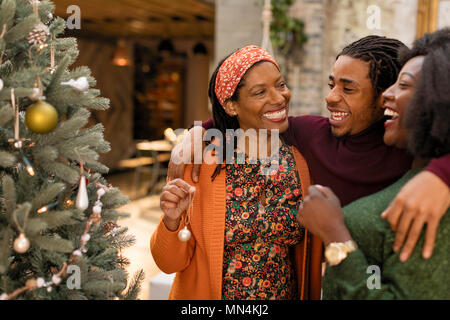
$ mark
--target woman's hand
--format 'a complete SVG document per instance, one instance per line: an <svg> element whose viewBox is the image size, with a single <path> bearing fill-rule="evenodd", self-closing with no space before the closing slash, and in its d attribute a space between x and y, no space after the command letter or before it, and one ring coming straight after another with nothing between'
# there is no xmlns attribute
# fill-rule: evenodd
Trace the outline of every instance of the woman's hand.
<svg viewBox="0 0 450 320"><path fill-rule="evenodd" d="M167 185L163 187L162 192L160 198L160 206L164 214L163 219L164 224L169 230L174 231L178 229L181 218L181 214L188 208L195 192L195 187L191 186L182 179L176 179L167 183Z"/></svg>
<svg viewBox="0 0 450 320"><path fill-rule="evenodd" d="M343 214L339 200L335 194L329 188L318 185L313 185L308 188L309 195L304 200L303 204L301 204L298 210L297 219L298 222L311 232L318 236L323 241L325 246L332 242L344 242L352 239L352 238L345 224Z"/></svg>
<svg viewBox="0 0 450 320"><path fill-rule="evenodd" d="M410 256L413 251L423 229L425 224L427 224L425 237L425 241L422 253L423 258L427 258L431 257L440 220L444 216L450 205L450 190L447 185L438 177L434 174L428 171L422 171L413 178L403 187L389 206L382 214L381 217L388 220L392 230L396 232L393 250L397 252L403 246L400 256L400 261L406 261Z"/></svg>

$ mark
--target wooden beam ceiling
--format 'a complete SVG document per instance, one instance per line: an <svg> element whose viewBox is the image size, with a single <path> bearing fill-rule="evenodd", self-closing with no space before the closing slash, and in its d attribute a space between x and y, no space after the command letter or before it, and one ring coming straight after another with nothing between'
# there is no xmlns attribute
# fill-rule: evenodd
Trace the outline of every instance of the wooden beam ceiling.
<svg viewBox="0 0 450 320"><path fill-rule="evenodd" d="M81 30L76 30L76 34L112 37L137 37L202 38L212 38L214 34L214 6L209 1L195 0L53 0L56 8L55 15L65 18L69 16L66 9L71 5L78 5L81 10Z"/></svg>

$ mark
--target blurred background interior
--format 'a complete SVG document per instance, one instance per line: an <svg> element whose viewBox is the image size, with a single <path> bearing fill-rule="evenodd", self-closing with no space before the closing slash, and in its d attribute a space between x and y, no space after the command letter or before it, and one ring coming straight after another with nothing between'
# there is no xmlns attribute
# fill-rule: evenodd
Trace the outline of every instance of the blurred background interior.
<svg viewBox="0 0 450 320"><path fill-rule="evenodd" d="M130 228L130 232L136 236L136 245L124 252L131 259L130 272L144 267L146 278L139 299L164 299L170 279L160 279L161 275L151 256L149 245L150 237L160 219L159 193L165 182L165 174L171 150L177 138L174 129L191 127L195 120L205 120L211 117L207 93L209 77L219 60L238 48L250 44L265 45L280 63L292 93L290 115L313 114L326 114L324 99L327 88L327 79L337 53L347 44L366 35L375 34L398 38L409 45L424 33L450 25L450 0L263 0L54 0L57 15L68 19L73 13L67 9L72 5L78 5L81 15L81 29L67 30L66 36L77 37L80 54L76 66L89 66L103 96L110 99L112 107L106 112L93 112L90 125L100 122L105 126L105 139L111 143L112 150L99 160L111 169L106 179L129 197L131 202L121 209L132 217L119 223ZM271 41L262 21L280 21L280 26L272 31ZM270 3L277 12L267 8Z"/></svg>

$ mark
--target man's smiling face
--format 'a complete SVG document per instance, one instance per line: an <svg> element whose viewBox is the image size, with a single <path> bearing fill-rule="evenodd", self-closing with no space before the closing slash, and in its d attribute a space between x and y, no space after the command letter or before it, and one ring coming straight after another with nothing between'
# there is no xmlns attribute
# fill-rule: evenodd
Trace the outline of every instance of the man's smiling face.
<svg viewBox="0 0 450 320"><path fill-rule="evenodd" d="M371 80L369 74L370 63L362 60L343 55L338 58L335 63L331 74L329 77L329 84L330 90L325 99L327 104L327 107L331 114L329 120L332 130L333 135L337 137L344 137L348 135L354 135L359 133L383 118L382 100L381 96L374 102L374 92Z"/></svg>

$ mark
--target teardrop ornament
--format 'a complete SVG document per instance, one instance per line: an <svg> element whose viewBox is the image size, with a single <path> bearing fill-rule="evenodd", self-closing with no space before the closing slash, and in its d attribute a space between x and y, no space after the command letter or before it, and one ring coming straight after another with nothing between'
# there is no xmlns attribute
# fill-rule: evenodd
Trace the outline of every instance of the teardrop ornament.
<svg viewBox="0 0 450 320"><path fill-rule="evenodd" d="M89 205L89 203L86 185L86 177L82 174L80 181L80 183L76 199L76 207L81 210L83 211L87 209Z"/></svg>

